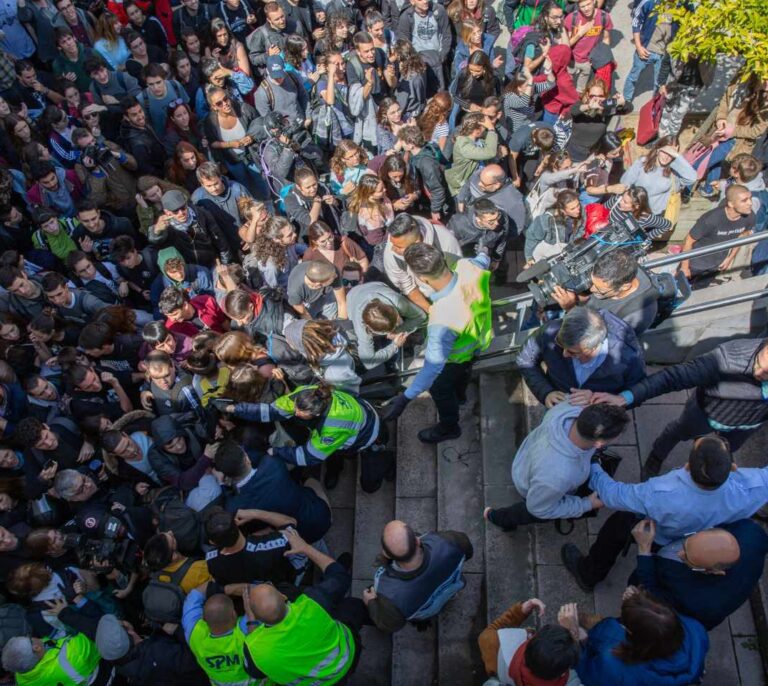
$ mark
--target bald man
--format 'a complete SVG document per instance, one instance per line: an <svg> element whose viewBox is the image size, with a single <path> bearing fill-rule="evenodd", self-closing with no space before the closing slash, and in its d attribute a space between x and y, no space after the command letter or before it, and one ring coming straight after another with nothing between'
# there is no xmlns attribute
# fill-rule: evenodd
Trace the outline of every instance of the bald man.
<svg viewBox="0 0 768 686"><path fill-rule="evenodd" d="M652 520L644 519L635 526L632 533L638 545L637 567L629 582L640 585L656 596L666 600L682 613L701 622L707 630L713 629L747 601L763 570L768 547L768 536L761 526L751 520L745 519L716 528L707 529L668 544L652 554L655 526Z"/></svg>
<svg viewBox="0 0 768 686"><path fill-rule="evenodd" d="M473 554L473 547L468 537L462 532L449 531L428 533L420 536L405 522L394 520L386 525L381 536L382 556L386 561L375 573L373 586L362 593L372 621L382 632L393 633L403 628L408 621L416 623L426 622L438 614L445 604L464 587L465 581L462 573L463 565Z"/></svg>
<svg viewBox="0 0 768 686"><path fill-rule="evenodd" d="M244 667L243 648L245 641L246 621L245 617L238 618L233 602L230 597L221 592L221 587L212 582L207 582L190 591L185 600L182 618L182 624L184 635L197 662L213 684L231 683L246 684L250 681ZM233 584L226 588L231 593L242 593L246 584Z"/></svg>
<svg viewBox="0 0 768 686"><path fill-rule="evenodd" d="M304 541L294 529L288 528L285 533L291 547L287 555L304 555L316 565L322 574L322 580L291 601L276 588L267 584L252 585L244 595L248 631L243 652L246 671L251 677L259 679L268 678L277 684L308 683L336 684L350 674L356 662L360 647L358 634L367 617L363 603L358 599L345 597L351 583L351 575L340 563Z"/></svg>
<svg viewBox="0 0 768 686"><path fill-rule="evenodd" d="M497 164L489 164L483 168L476 170L460 190L457 196L457 204L459 212L463 212L482 197L489 200L509 218L509 233L510 237L521 235L526 225L526 208L523 196L508 177L503 168Z"/></svg>

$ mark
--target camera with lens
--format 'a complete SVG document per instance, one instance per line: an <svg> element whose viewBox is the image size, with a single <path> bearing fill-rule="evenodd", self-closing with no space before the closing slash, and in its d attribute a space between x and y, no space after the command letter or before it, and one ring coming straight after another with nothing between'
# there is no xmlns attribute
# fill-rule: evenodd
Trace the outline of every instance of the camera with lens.
<svg viewBox="0 0 768 686"><path fill-rule="evenodd" d="M66 534L64 540L64 547L69 550L74 550L77 556L81 567L98 572L109 572L116 568L124 572L137 571L141 563L142 557L140 546L130 537L127 526L117 517L108 513L101 518L96 529L99 538L91 538L84 534L74 533Z"/></svg>
<svg viewBox="0 0 768 686"><path fill-rule="evenodd" d="M102 144L95 143L85 147L82 152L82 157L87 157L91 159L95 166L102 166L102 167L110 165L114 158L109 148Z"/></svg>
<svg viewBox="0 0 768 686"><path fill-rule="evenodd" d="M518 275L516 279L518 283L526 283L537 304L544 307L555 304L552 293L557 286L576 293L587 292L591 285L591 275L595 262L600 255L621 248L628 250L638 258L646 254L651 245L650 239L631 215L609 225L585 239L579 239L568 245L561 254L547 260L541 260Z"/></svg>

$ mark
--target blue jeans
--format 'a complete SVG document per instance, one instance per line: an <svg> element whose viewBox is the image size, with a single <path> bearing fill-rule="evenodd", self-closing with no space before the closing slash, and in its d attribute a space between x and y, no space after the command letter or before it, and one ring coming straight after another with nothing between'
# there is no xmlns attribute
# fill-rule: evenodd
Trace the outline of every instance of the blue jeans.
<svg viewBox="0 0 768 686"><path fill-rule="evenodd" d="M544 123L554 125L557 121L559 117L558 114L553 113L545 109L542 114L541 121Z"/></svg>
<svg viewBox="0 0 768 686"><path fill-rule="evenodd" d="M226 166L229 173L233 178L244 186L256 199L271 202L271 194L260 170L253 164L247 164L243 162L234 163L227 161Z"/></svg>
<svg viewBox="0 0 768 686"><path fill-rule="evenodd" d="M729 153L733 148L736 140L732 138L719 144L713 151L708 162L706 180L703 188L708 192L712 190L711 182L719 180L721 176L721 164Z"/></svg>
<svg viewBox="0 0 768 686"><path fill-rule="evenodd" d="M654 80L654 93L657 88L659 74L663 58L663 55L651 52L646 60L641 60L636 50L633 56L633 63L630 71L625 81L623 89L623 97L627 102L631 102L634 95L635 85L640 75L649 64L653 66Z"/></svg>

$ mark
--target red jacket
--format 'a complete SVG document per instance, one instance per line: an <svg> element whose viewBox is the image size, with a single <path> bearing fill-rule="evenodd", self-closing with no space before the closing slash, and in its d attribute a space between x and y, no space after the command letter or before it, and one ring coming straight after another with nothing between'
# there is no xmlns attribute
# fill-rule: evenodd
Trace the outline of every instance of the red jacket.
<svg viewBox="0 0 768 686"><path fill-rule="evenodd" d="M550 49L548 56L552 64L552 68L556 83L555 87L541 94L541 101L544 109L559 116L579 100L580 96L576 89L572 78L566 69L571 59L571 48L565 45L556 45ZM546 80L546 75L539 75L533 80L540 81Z"/></svg>
<svg viewBox="0 0 768 686"><path fill-rule="evenodd" d="M198 318L202 321L206 328L217 333L225 333L228 329L229 319L219 307L214 297L209 295L199 295L192 298L190 302L193 307L196 311ZM167 330L189 336L194 336L201 332L196 325L189 321L179 322L175 322L168 319L165 323Z"/></svg>

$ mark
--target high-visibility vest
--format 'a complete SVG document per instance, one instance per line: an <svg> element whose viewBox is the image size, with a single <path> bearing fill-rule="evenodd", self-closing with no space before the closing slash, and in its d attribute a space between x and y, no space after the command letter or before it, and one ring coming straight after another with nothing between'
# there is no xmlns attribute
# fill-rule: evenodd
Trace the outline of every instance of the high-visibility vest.
<svg viewBox="0 0 768 686"><path fill-rule="evenodd" d="M355 397L343 391L333 390L330 408L321 426L312 429L308 445L311 455L319 459L325 459L338 450L358 448L357 440L367 421L366 409ZM286 416L293 416L295 412L295 397L297 393L317 386L301 386L291 393L278 398L273 404L280 413Z"/></svg>
<svg viewBox="0 0 768 686"><path fill-rule="evenodd" d="M250 678L244 668L243 645L245 641L245 636L238 625L229 633L219 636L212 636L208 624L200 618L193 628L189 640L189 646L197 661L214 686L252 686L262 681Z"/></svg>
<svg viewBox="0 0 768 686"><path fill-rule="evenodd" d="M66 637L55 642L54 646L46 651L42 658L31 671L15 674L17 686L34 686L53 685L70 686L87 685L95 675L99 667L100 657L95 643L81 632L73 636Z"/></svg>
<svg viewBox="0 0 768 686"><path fill-rule="evenodd" d="M351 630L343 624L335 620L317 603L306 595L301 595L293 603L288 603L286 616L276 625L261 625L246 636L246 644L252 660L258 669L273 681L284 686L333 686L345 676L353 664L356 648Z"/></svg>
<svg viewBox="0 0 768 686"><path fill-rule="evenodd" d="M457 333L458 337L448 358L448 362L459 363L471 360L475 353L488 348L493 338L491 299L490 294L490 272L477 266L468 259L461 259L456 264L455 273L457 281L449 294L439 299L431 305L429 312L429 325L443 326Z"/></svg>

